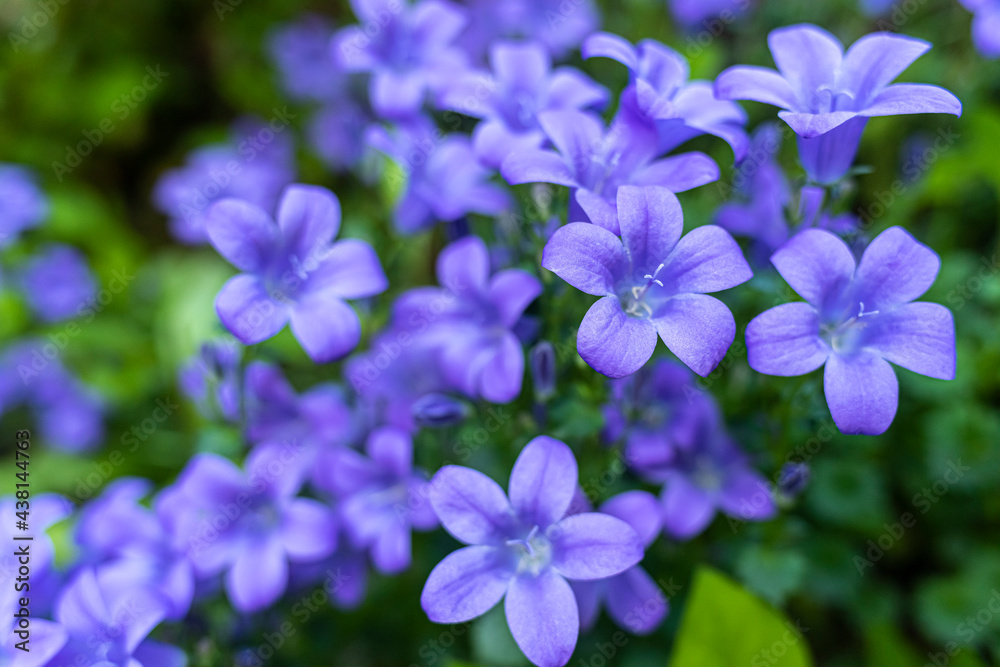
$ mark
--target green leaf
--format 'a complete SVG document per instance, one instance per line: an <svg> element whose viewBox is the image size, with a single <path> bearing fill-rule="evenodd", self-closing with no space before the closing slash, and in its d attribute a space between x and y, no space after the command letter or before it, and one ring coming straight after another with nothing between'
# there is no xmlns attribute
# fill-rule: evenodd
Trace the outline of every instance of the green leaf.
<svg viewBox="0 0 1000 667"><path fill-rule="evenodd" d="M733 580L713 569L702 566L695 572L692 594L687 602L670 665L674 667L730 667L734 665L749 665L753 667L810 667L812 663L804 638L794 623L785 618L782 614L748 592ZM801 631L809 632L804 626Z"/></svg>

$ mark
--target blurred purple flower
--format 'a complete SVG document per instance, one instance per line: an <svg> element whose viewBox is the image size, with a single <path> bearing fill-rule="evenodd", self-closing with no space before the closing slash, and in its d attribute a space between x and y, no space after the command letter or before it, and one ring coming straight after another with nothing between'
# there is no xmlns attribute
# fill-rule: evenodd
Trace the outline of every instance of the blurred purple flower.
<svg viewBox="0 0 1000 667"><path fill-rule="evenodd" d="M38 226L49 214L49 205L45 196L38 186L33 172L19 165L0 163L0 248L13 243L23 231Z"/></svg>
<svg viewBox="0 0 1000 667"><path fill-rule="evenodd" d="M552 110L603 107L608 99L608 92L576 68L560 67L553 70L550 56L541 44L534 42L496 42L489 49L493 72L470 71L457 77L443 92L440 106L481 120L473 134L473 142L478 158L488 166L498 169L508 155L528 149L538 149L546 139L538 122L538 113Z"/></svg>
<svg viewBox="0 0 1000 667"><path fill-rule="evenodd" d="M713 18L723 18L727 24L744 13L754 4L754 0L669 0L669 6L674 19L683 27L690 30L703 24L707 30L712 28L706 23Z"/></svg>
<svg viewBox="0 0 1000 667"><path fill-rule="evenodd" d="M240 345L234 341L220 338L203 344L198 353L188 360L178 373L178 383L183 393L194 402L203 416L212 418L218 415L227 421L234 422L238 421L240 416L240 380L239 375L242 350Z"/></svg>
<svg viewBox="0 0 1000 667"><path fill-rule="evenodd" d="M888 33L873 33L856 41L845 54L842 44L831 34L817 26L802 24L773 30L767 40L779 71L753 66L734 66L721 73L715 83L716 97L726 100L754 100L783 108L779 115L798 135L800 157L809 177L819 184L831 184L845 176L853 162L868 117L920 113L947 113L961 115L962 107L958 99L942 87L920 84L889 84L929 48L930 44L921 40Z"/></svg>
<svg viewBox="0 0 1000 667"><path fill-rule="evenodd" d="M592 0L574 0L570 3L563 0L464 0L468 7L469 21L468 26L457 41L477 61L483 59L490 45L501 39L520 39L541 43L555 59L563 59L578 48L582 39L599 27L600 15Z"/></svg>
<svg viewBox="0 0 1000 667"><path fill-rule="evenodd" d="M233 607L244 613L258 611L275 602L285 590L288 579L288 561L315 561L330 555L336 547L336 525L331 510L316 500L294 497L301 484L296 449L287 445L267 444L253 450L245 464L245 472L229 461L213 454L200 454L191 460L174 485L163 491L155 503L157 514L172 536L174 547L186 551L200 579L226 572L225 587Z"/></svg>
<svg viewBox="0 0 1000 667"><path fill-rule="evenodd" d="M54 545L47 532L51 527L70 516L73 506L69 500L56 494L39 493L31 495L28 510L12 495L0 498L0 512L9 519L0 530L0 537L8 547L0 555L0 625L0 631L10 632L18 599L29 592L31 614L30 645L32 653L36 650L35 619L45 616L49 616L62 582L62 576L54 564L55 550ZM30 537L30 578L29 587L20 592L15 589L21 563L16 552L21 542L14 541L16 537ZM24 530L16 529L15 520L20 520L18 512L28 512L28 528Z"/></svg>
<svg viewBox="0 0 1000 667"><path fill-rule="evenodd" d="M581 629L587 630L595 624L602 602L606 607L609 615L619 627L638 635L645 635L654 631L663 621L670 609L666 596L646 570L638 564L621 573L605 579L590 581L572 581L571 585L579 608ZM620 519L630 525L642 541L645 548L650 546L662 529L660 508L656 497L644 491L627 491L611 498L601 505L598 512Z"/></svg>
<svg viewBox="0 0 1000 667"><path fill-rule="evenodd" d="M640 369L653 355L658 333L668 348L699 375L706 376L725 355L735 336L735 320L723 302L705 294L731 288L752 278L752 273L735 241L725 230L715 226L699 227L681 238L683 224L681 207L675 196L666 188L626 186L618 189L617 227L620 222L622 239L596 224L571 223L557 230L545 247L541 265L585 293L601 297L586 314L578 332L577 347L581 356L593 369L612 378L624 377Z"/></svg>
<svg viewBox="0 0 1000 667"><path fill-rule="evenodd" d="M319 102L332 101L345 94L347 85L347 73L336 64L329 45L335 33L334 25L324 17L316 14L306 14L273 30L267 38L267 53L278 70L281 85L287 95L293 100L299 102L315 101Z"/></svg>
<svg viewBox="0 0 1000 667"><path fill-rule="evenodd" d="M369 97L375 112L383 118L395 120L407 119L418 114L429 90L437 94L452 77L466 66L465 53L452 44L466 24L467 18L463 8L445 0L419 0L412 4L405 0L351 0L351 6L360 23L340 30L332 41L334 62L348 72L370 72Z"/></svg>
<svg viewBox="0 0 1000 667"><path fill-rule="evenodd" d="M541 435L525 445L511 472L508 497L492 479L475 470L458 466L444 466L431 481L431 502L446 531L467 546L450 554L432 570L421 596L421 605L432 621L440 623L464 623L486 612L504 597L506 618L516 642L531 662L542 667L560 667L570 660L579 634L580 616L573 592L566 580L592 580L614 576L629 569L643 558L642 540L627 523L609 515L594 513L566 515L577 489L577 466L572 451L564 443Z"/></svg>
<svg viewBox="0 0 1000 667"><path fill-rule="evenodd" d="M756 372L789 377L808 373L825 364L824 390L834 421L843 433L877 435L887 430L895 415L898 402L898 382L889 361L920 374L940 379L954 379L956 359L954 322L950 310L938 304L914 301L932 285L941 264L937 255L899 227L891 227L871 242L858 264L846 243L827 231L810 229L799 233L774 254L771 261L785 280L806 302L783 304L758 315L746 328L748 362Z"/></svg>
<svg viewBox="0 0 1000 667"><path fill-rule="evenodd" d="M992 59L1000 58L1000 0L959 0L964 7L974 14L972 29L972 38L977 49L984 57Z"/></svg>
<svg viewBox="0 0 1000 667"><path fill-rule="evenodd" d="M407 291L396 301L394 317L406 321L423 320L431 322L424 335L441 350L439 359L446 381L471 397L479 396L493 403L506 403L520 395L524 372L524 351L513 329L524 311L542 291L541 283L536 277L521 269L507 269L490 276L489 255L485 244L478 236L468 236L443 249L437 259L437 276L442 288L424 287Z"/></svg>
<svg viewBox="0 0 1000 667"><path fill-rule="evenodd" d="M161 175L154 188L153 199L157 208L168 217L171 233L178 241L189 244L201 244L209 242L206 227L208 210L213 202L229 197L245 200L269 212L273 212L281 191L296 177L292 143L281 125L277 130L254 120L247 119L234 125L231 142L201 147L190 153L184 166L168 170Z"/></svg>
<svg viewBox="0 0 1000 667"><path fill-rule="evenodd" d="M471 213L494 216L509 208L510 198L506 191L498 185L489 182L492 173L480 163L468 137L463 134L443 134L427 118L419 117L407 123L396 126L390 132L381 127L370 127L367 140L370 145L393 160L401 173L394 176L397 182L405 177L405 188L394 206L394 220L397 231L405 235L415 233L431 227L438 221L455 221Z"/></svg>
<svg viewBox="0 0 1000 667"><path fill-rule="evenodd" d="M346 532L354 548L370 550L375 567L383 573L398 573L408 568L411 561L411 530L429 530L437 526L438 521L428 499L429 483L425 474L413 468L413 445L408 433L396 429L382 428L371 432L366 443L366 456L348 448L331 449L320 460L314 477L317 487L337 497Z"/></svg>
<svg viewBox="0 0 1000 667"><path fill-rule="evenodd" d="M781 468L777 482L777 487L785 498L794 498L803 492L808 484L811 474L809 464L802 462L788 462Z"/></svg>
<svg viewBox="0 0 1000 667"><path fill-rule="evenodd" d="M366 132L372 121L368 114L357 104L349 98L345 97L325 105L316 112L308 122L306 130L309 138L309 145L326 165L335 170L342 171L356 166L365 155L366 144L365 140Z"/></svg>
<svg viewBox="0 0 1000 667"><path fill-rule="evenodd" d="M689 65L682 55L657 41L647 39L634 46L622 37L608 33L596 33L587 39L582 48L583 58L606 57L617 61L629 68L630 84L622 93L618 117L624 122L653 127L658 136L660 153L669 152L695 136L710 134L725 140L732 147L737 163L745 157L749 141L744 128L747 118L741 107L733 102L716 99L712 82L699 80L689 81Z"/></svg>
<svg viewBox="0 0 1000 667"><path fill-rule="evenodd" d="M594 115L578 111L549 111L538 114L539 122L556 150L540 149L523 150L507 157L501 168L502 175L511 184L544 182L567 186L573 189L573 202L577 208L570 207L570 216L583 217L615 234L619 233L616 211L616 199L619 188L626 185L647 186L662 186L673 192L681 192L716 180L719 174L717 165L704 153L691 152L656 160L658 142L655 130L626 123L615 123L607 133L600 119Z"/></svg>
<svg viewBox="0 0 1000 667"><path fill-rule="evenodd" d="M332 243L339 230L341 217L339 200L330 191L318 186L292 185L286 189L279 204L276 224L267 212L249 202L233 199L217 202L210 210L207 228L213 247L242 272L228 281L216 297L216 310L225 327L244 344L253 345L273 337L290 322L293 333L309 356L315 363L328 363L345 355L357 346L361 333L360 319L345 300L368 297L384 292L389 285L377 256L369 244L360 240L350 239Z"/></svg>
<svg viewBox="0 0 1000 667"><path fill-rule="evenodd" d="M413 417L416 424L422 427L437 428L452 426L465 420L468 415L467 407L465 403L446 394L436 393L428 393L413 403L412 409Z"/></svg>
<svg viewBox="0 0 1000 667"><path fill-rule="evenodd" d="M50 244L39 251L20 272L18 278L19 287L35 315L44 322L56 322L77 316L88 301L93 298L97 290L96 281L83 254L74 247L58 244Z"/></svg>

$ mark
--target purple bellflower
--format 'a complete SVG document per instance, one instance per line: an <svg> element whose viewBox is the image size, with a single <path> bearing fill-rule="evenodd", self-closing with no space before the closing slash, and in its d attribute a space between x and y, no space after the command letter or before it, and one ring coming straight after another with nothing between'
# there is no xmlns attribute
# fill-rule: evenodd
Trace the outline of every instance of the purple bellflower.
<svg viewBox="0 0 1000 667"><path fill-rule="evenodd" d="M401 234L412 234L429 228L439 221L455 221L471 213L494 216L509 209L510 199L506 191L499 186L489 182L492 172L480 163L470 140L466 135L455 133L444 135L425 117L418 117L389 131L381 127L369 128L367 140L370 145L394 161L400 173L394 178L405 181L405 187L394 208L394 220L396 228Z"/></svg>
<svg viewBox="0 0 1000 667"><path fill-rule="evenodd" d="M735 320L726 305L706 293L728 289L749 280L753 275L736 242L726 231L714 225L699 227L681 238L683 224L680 203L666 188L625 186L618 190L617 217L622 239L600 226L584 223L570 223L555 232L543 251L542 266L583 292L601 297L586 314L578 332L577 347L581 356L592 368L612 378L624 377L640 369L654 353L658 333L668 348L694 371L703 377L713 370L726 353L735 336Z"/></svg>
<svg viewBox="0 0 1000 667"><path fill-rule="evenodd" d="M48 216L49 208L47 200L37 184L33 172L19 165L0 163L0 248L13 243L23 231L37 226Z"/></svg>
<svg viewBox="0 0 1000 667"><path fill-rule="evenodd" d="M301 452L294 447L276 444L259 445L250 455L243 471L230 461L213 454L200 454L191 460L175 484L162 492L155 502L156 512L174 540L173 547L185 551L195 568L196 575L203 579L226 572L225 587L233 607L244 613L258 611L275 602L285 590L288 580L289 561L302 562L316 561L330 555L335 549L336 527L332 511L317 500L294 497L301 484L298 457Z"/></svg>
<svg viewBox="0 0 1000 667"><path fill-rule="evenodd" d="M83 254L77 249L71 246L53 244L44 248L21 269L18 280L20 289L35 315L44 322L56 322L78 316L97 291L96 282Z"/></svg>
<svg viewBox="0 0 1000 667"><path fill-rule="evenodd" d="M571 4L562 0L467 0L464 4L468 6L469 24L457 41L477 62L486 55L487 47L502 39L518 39L541 43L554 58L562 60L579 47L580 41L599 27L600 18L597 8L592 0L574 0Z"/></svg>
<svg viewBox="0 0 1000 667"><path fill-rule="evenodd" d="M872 241L857 264L846 243L824 230L806 230L795 236L772 257L772 262L787 283L807 301L780 305L757 316L747 327L746 336L749 366L768 375L793 376L808 373L824 365L824 391L834 421L842 433L876 435L886 431L893 419L898 405L898 383L890 362L921 374L940 379L954 379L956 362L955 333L951 311L937 303L913 302L931 286L941 265L937 255L901 228L892 226Z"/></svg>
<svg viewBox="0 0 1000 667"><path fill-rule="evenodd" d="M868 117L920 113L947 113L961 115L962 105L956 97L942 87L920 84L889 84L929 48L930 44L921 40L888 33L873 33L858 40L845 53L842 45L834 36L817 26L803 24L772 30L767 41L779 71L753 66L734 66L721 73L715 83L715 95L722 100L752 100L774 105L784 109L778 115L797 133L801 161L811 179L819 184L831 184L845 177L853 162Z"/></svg>
<svg viewBox="0 0 1000 667"><path fill-rule="evenodd" d="M571 187L574 194L570 214L590 221L615 234L619 233L615 206L618 189L625 185L648 186L662 186L673 192L681 192L716 180L719 174L717 165L707 155L697 152L684 153L656 160L658 139L654 128L644 128L628 123L617 122L606 133L602 121L594 115L579 111L566 110L542 112L538 115L539 123L556 150L542 149L525 150L508 156L501 168L502 175L511 184L545 182Z"/></svg>
<svg viewBox="0 0 1000 667"><path fill-rule="evenodd" d="M429 483L425 474L413 468L413 443L406 432L391 428L379 428L370 434L366 443L366 456L348 448L331 449L320 459L314 476L317 487L340 499L340 512L348 538L355 549L369 549L375 568L384 573L398 573L408 568L411 561L411 529L426 531L437 527L438 521L428 499Z"/></svg>
<svg viewBox="0 0 1000 667"><path fill-rule="evenodd" d="M91 568L82 568L63 591L57 606L55 617L64 638L64 645L48 664L53 666L72 665L93 665L103 667L185 667L188 662L181 649L145 639L164 617L164 609L157 598L142 588L111 592L102 576Z"/></svg>
<svg viewBox="0 0 1000 667"><path fill-rule="evenodd" d="M479 396L493 403L507 403L520 395L524 373L524 354L521 343L513 330L525 309L542 291L541 283L536 277L521 269L509 269L490 274L490 260L486 245L478 236L468 236L444 248L437 259L437 275L441 288L426 287L414 289L402 295L395 305L394 317L405 321L434 320L425 333L440 350L440 361L446 380L470 397Z"/></svg>
<svg viewBox="0 0 1000 667"><path fill-rule="evenodd" d="M278 208L277 223L261 208L249 202L233 199L219 201L210 209L207 227L213 246L231 263L244 272L228 280L216 298L216 310L225 327L245 344L252 345L273 337L290 321L292 331L314 363L327 363L345 355L357 346L361 335L360 319L345 300L369 297L385 291L388 283L378 258L371 246L362 240L350 239L332 243L340 228L340 204L333 192L317 186L293 185L285 190Z"/></svg>
<svg viewBox="0 0 1000 667"><path fill-rule="evenodd" d="M666 596L644 568L638 564L615 576L595 581L571 581L579 609L581 629L589 629L595 624L602 602L606 607L609 615L619 627L638 635L646 635L655 630L667 615L669 608ZM611 498L601 505L599 512L620 519L629 524L641 539L647 549L662 530L660 506L656 497L645 491L627 491Z"/></svg>
<svg viewBox="0 0 1000 667"><path fill-rule="evenodd" d="M155 206L169 218L170 231L177 240L187 244L203 244L209 241L206 229L207 213L213 202L229 197L245 200L269 212L273 211L283 188L293 181L295 173L293 148L287 134L254 120L247 119L234 126L230 142L202 147L190 153L184 166L166 171L156 183L153 194Z"/></svg>
<svg viewBox="0 0 1000 667"><path fill-rule="evenodd" d="M402 120L418 114L428 92L439 93L456 71L466 68L466 53L452 43L466 25L467 19L464 9L445 0L420 0L416 2L384 0L351 0L351 5L360 23L343 29L336 34L332 43L333 57L338 65L349 72L370 72L369 98L376 113L385 119Z"/></svg>
<svg viewBox="0 0 1000 667"><path fill-rule="evenodd" d="M444 466L432 479L430 501L447 532L468 546L451 553L432 570L421 596L421 605L434 623L462 623L481 615L505 597L506 618L514 638L527 658L540 667L560 667L569 661L579 634L580 616L573 592L567 580L594 580L621 574L643 558L642 540L625 521L599 512L566 515L577 489L577 466L572 451L562 442L540 435L526 445L512 468L508 496L492 479L475 470L459 466Z"/></svg>
<svg viewBox="0 0 1000 667"><path fill-rule="evenodd" d="M703 134L710 134L723 139L732 147L737 163L743 159L747 151L748 139L744 129L747 118L741 107L733 102L715 98L712 82L699 80L689 81L689 64L682 55L654 40L647 39L634 46L622 37L608 33L595 33L583 43L582 53L585 58L604 57L618 61L629 69L630 85L622 92L619 116L623 121L653 126L658 135L660 152L667 153L691 138Z"/></svg>
<svg viewBox="0 0 1000 667"><path fill-rule="evenodd" d="M470 71L448 87L442 96L441 107L484 120L474 130L473 143L478 157L487 166L498 168L509 154L541 147L546 137L538 123L538 114L549 110L599 108L607 104L608 92L576 68L568 67L552 69L550 55L540 43L497 42L490 46L490 59L493 73Z"/></svg>
<svg viewBox="0 0 1000 667"><path fill-rule="evenodd" d="M178 373L178 384L184 394L195 403L202 415L209 419L218 415L227 421L234 422L238 421L240 416L240 363L242 355L242 347L234 340L220 338L203 344L198 353L188 360Z"/></svg>
<svg viewBox="0 0 1000 667"><path fill-rule="evenodd" d="M964 7L974 13L972 28L972 38L977 50L985 57L992 59L1000 58L1000 0L959 0Z"/></svg>

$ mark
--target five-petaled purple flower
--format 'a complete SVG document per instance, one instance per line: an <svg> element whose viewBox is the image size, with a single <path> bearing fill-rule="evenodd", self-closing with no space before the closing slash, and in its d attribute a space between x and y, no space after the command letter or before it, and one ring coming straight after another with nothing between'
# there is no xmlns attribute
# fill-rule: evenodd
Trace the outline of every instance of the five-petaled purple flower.
<svg viewBox="0 0 1000 667"><path fill-rule="evenodd" d="M562 67L552 70L550 56L541 44L533 42L498 42L491 45L490 56L493 73L470 71L447 88L441 99L441 106L466 115L484 119L473 132L473 142L477 155L484 164L497 169L508 155L540 147L546 138L538 122L538 113L551 110L601 107L607 102L608 92L576 68Z"/></svg>
<svg viewBox="0 0 1000 667"><path fill-rule="evenodd" d="M568 662L576 644L580 622L576 600L567 580L595 580L617 575L637 564L643 557L642 540L627 523L609 515L593 513L567 515L577 487L577 465L571 449L562 442L540 435L525 446L511 472L508 498L499 485L479 471L459 466L445 466L431 481L431 503L447 532L468 546L451 553L432 570L421 596L421 605L433 622L462 623L485 613L504 597L507 622L516 641L529 660L540 667L560 667Z"/></svg>
<svg viewBox="0 0 1000 667"><path fill-rule="evenodd" d="M717 165L705 153L691 152L656 160L659 150L656 130L618 121L606 133L602 121L595 115L580 111L564 110L539 113L539 123L556 150L540 149L525 150L507 157L501 168L502 175L511 184L546 182L574 188L570 215L585 218L615 234L619 233L616 211L617 189L626 185L665 187L672 192L681 192L716 180L719 174Z"/></svg>
<svg viewBox="0 0 1000 667"><path fill-rule="evenodd" d="M262 208L241 200L227 199L214 204L209 212L208 235L217 251L243 272L225 283L216 300L216 310L225 327L245 344L252 345L273 337L290 321L293 333L313 361L322 364L340 358L355 348L360 340L361 326L358 316L345 300L373 296L384 291L389 285L378 258L371 246L361 240L351 239L330 243L340 229L340 203L332 192L318 186L294 185L286 189L279 204L276 224Z"/></svg>
<svg viewBox="0 0 1000 667"><path fill-rule="evenodd" d="M618 189L617 216L622 235L621 239L600 226L584 223L571 223L557 230L544 248L542 265L582 292L602 297L589 310L580 326L577 342L579 354L594 369L610 377L624 377L640 369L654 353L658 333L670 350L702 377L713 370L726 353L735 336L735 320L726 305L705 293L728 289L749 280L753 275L735 240L718 226L702 226L681 237L683 223L680 203L668 189L625 187Z"/></svg>
<svg viewBox="0 0 1000 667"><path fill-rule="evenodd" d="M43 322L55 322L79 316L93 298L97 290L96 282L83 254L74 247L60 244L52 244L45 247L21 269L18 278L19 286L33 312Z"/></svg>
<svg viewBox="0 0 1000 667"><path fill-rule="evenodd" d="M771 32L768 39L771 52L779 71L753 66L734 66L721 73L715 83L716 97L726 100L755 100L783 108L779 115L799 136L800 157L810 179L825 185L839 180L850 170L867 118L875 116L937 112L961 115L962 105L954 95L940 87L921 84L889 84L931 46L918 39L887 33L874 33L859 39L845 53L842 44L831 34L817 26L803 24L780 28Z"/></svg>
<svg viewBox="0 0 1000 667"><path fill-rule="evenodd" d="M941 263L937 255L899 227L891 227L873 240L857 264L847 244L824 230L807 230L794 237L773 255L772 262L785 280L806 302L783 304L758 315L747 327L746 338L749 365L760 373L783 376L802 375L825 365L824 390L835 423L843 433L876 435L886 431L895 416L898 400L898 383L890 362L926 376L942 379L954 379L956 360L954 322L950 310L938 304L914 301L932 285Z"/></svg>

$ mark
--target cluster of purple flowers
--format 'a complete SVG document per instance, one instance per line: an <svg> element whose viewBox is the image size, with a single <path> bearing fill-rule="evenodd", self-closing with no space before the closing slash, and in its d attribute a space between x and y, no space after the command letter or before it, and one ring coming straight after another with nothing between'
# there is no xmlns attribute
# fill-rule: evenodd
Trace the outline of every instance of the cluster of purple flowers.
<svg viewBox="0 0 1000 667"><path fill-rule="evenodd" d="M387 575L410 567L412 532L442 527L465 545L441 561L428 577L420 602L433 622L461 623L481 615L503 599L510 631L528 659L542 667L565 665L603 603L616 623L635 633L652 632L667 614L667 600L639 561L658 534L685 541L707 529L717 511L740 520L766 521L776 513L775 494L728 432L717 404L694 383L714 370L734 342L737 324L728 306L712 295L750 281L754 274L732 234L753 238L758 272L768 260L803 300L757 315L746 330L749 364L763 375L802 375L825 365L824 390L834 420L844 433L881 434L894 417L899 392L891 364L945 380L955 373L954 325L948 309L917 301L938 274L938 256L899 227L884 231L857 261L842 237L856 235L858 223L835 209L835 185L849 177L869 117L962 110L953 94L932 85L891 83L929 44L884 32L864 37L847 50L823 29L806 25L777 29L768 38L777 68L733 66L713 81L690 80L686 59L666 45L598 32L592 4L529 1L353 0L358 24L338 29L312 16L274 32L268 45L290 99L316 107L308 123L309 143L332 169L363 174L367 148L397 193L392 217L400 234L414 234L446 221L453 240L436 256L436 286L412 287L396 296L387 325L361 351L364 303L391 288L375 248L359 238L337 239L342 215L337 195L320 186L296 184L291 142L279 121L243 125L231 142L200 149L160 179L153 197L181 242L208 243L239 271L216 296L215 311L234 339L210 340L180 373L179 384L206 418L239 424L250 449L242 466L214 453L196 454L173 484L154 495L142 479L118 479L75 515L80 559L38 599L37 665L183 666L179 650L147 639L159 622L176 620L222 587L235 610L253 614L277 602L289 588L330 582L334 603L349 608L362 602L369 565ZM554 354L531 311L565 288L542 268L597 300L581 318L576 348L588 366L609 378L604 435L641 479L662 493L632 490L605 500L595 513L578 486L576 457L569 445L544 435L527 442L513 467L507 492L480 471L445 465L432 478L414 465L413 437L421 430L460 422L473 402L508 403L522 395L528 346L538 402L557 392ZM536 253L498 252L467 228L470 216L498 216L515 205L500 177L511 185L546 183L569 188L568 223L544 234ZM2 374L0 413L17 401L60 416L50 440L81 449L101 439L97 403L53 360L29 391ZM94 284L74 250L51 246L27 263L16 279L41 321L63 320ZM755 163L711 224L686 230L678 193L716 181L721 172L710 156L675 150L701 134L726 141L739 164ZM241 349L273 338L286 327L316 365L344 360L343 381L297 391L275 363L246 361ZM41 222L46 204L20 170L6 167L0 173L1 245ZM775 159L781 131L769 124L747 136L747 115L734 100L754 100L780 107L779 117L795 132L807 183L797 188ZM580 70L554 64L578 47L585 58L615 59L629 70L610 123L598 116L611 95ZM674 2L674 12L688 24L725 9L722 2L701 12ZM5 350L0 367L16 368L31 351L23 346ZM659 338L680 362L651 360ZM804 473L790 469L783 484L799 489ZM53 498L52 522L69 512ZM471 137L458 130L477 118Z"/></svg>

